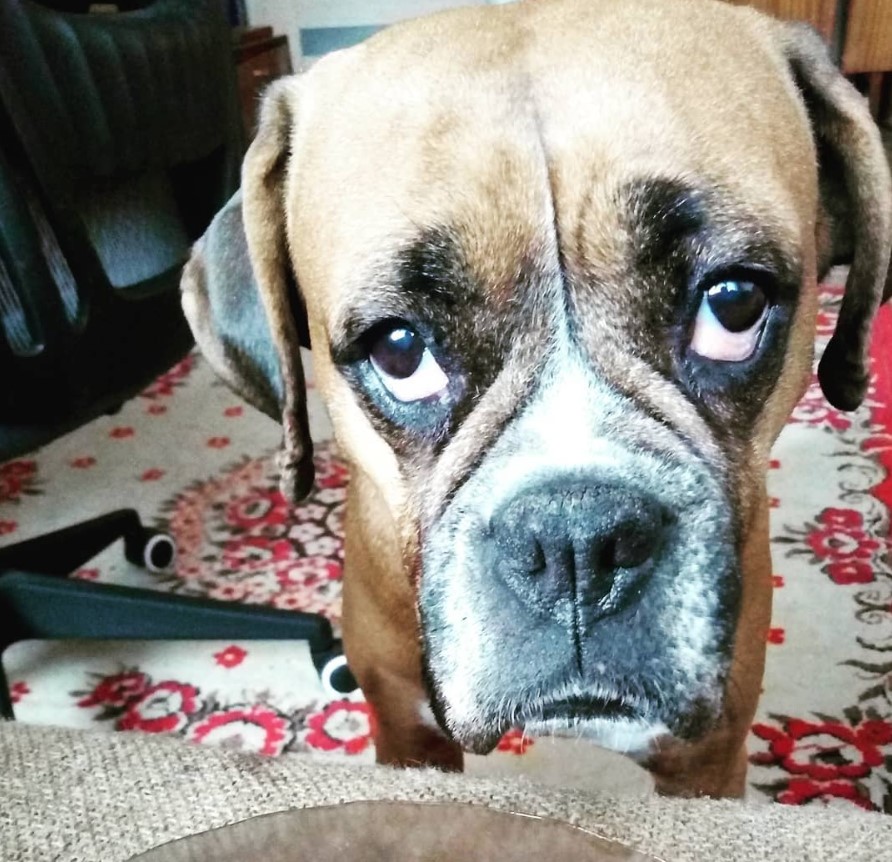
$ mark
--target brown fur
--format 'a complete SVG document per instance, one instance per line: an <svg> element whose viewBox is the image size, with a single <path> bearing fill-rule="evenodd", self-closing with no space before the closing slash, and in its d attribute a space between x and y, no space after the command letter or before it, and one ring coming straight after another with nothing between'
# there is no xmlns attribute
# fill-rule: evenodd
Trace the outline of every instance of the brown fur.
<svg viewBox="0 0 892 862"><path fill-rule="evenodd" d="M831 258L832 213L818 198L815 137L836 155L854 228L855 254L839 327L821 366L821 381L831 401L849 410L861 400L870 323L881 298L890 252L892 193L878 134L860 97L833 69L816 35L745 10L699 0L542 0L509 6L465 9L394 27L358 47L323 59L309 74L271 87L244 170L244 219L253 267L281 365L286 489L305 492L311 475L302 372L285 272L292 267L307 306L319 389L330 411L339 446L351 465L344 592L344 637L350 665L378 715L378 757L385 762L461 768L460 749L419 717L429 694L422 679L415 587L420 532L522 401L546 326L534 292L550 281L565 284L571 302L587 309L580 337L596 367L701 448L734 491L743 538L744 593L724 714L718 726L697 745L661 745L648 762L661 792L740 795L745 784L744 742L758 699L771 601L765 474L768 451L811 375L817 270ZM637 255L630 184L650 175L721 192L722 241L734 245L744 224L756 223L801 279L796 313L780 371L765 396L746 404L717 397L699 411L642 354L630 349L641 323L641 284L649 285ZM465 266L483 291L469 294L481 352L499 360L480 367L480 399L442 451L418 447L407 456L370 418L330 355L358 301L388 294L389 257L420 229L444 225L461 237ZM195 299L192 325L207 331L207 303ZM210 348L209 356L230 379L234 371ZM193 267L186 291L202 291Z"/></svg>

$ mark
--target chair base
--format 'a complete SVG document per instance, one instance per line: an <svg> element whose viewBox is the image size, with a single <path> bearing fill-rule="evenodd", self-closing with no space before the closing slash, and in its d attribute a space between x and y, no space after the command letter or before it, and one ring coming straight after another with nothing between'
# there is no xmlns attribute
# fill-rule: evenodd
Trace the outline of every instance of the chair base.
<svg viewBox="0 0 892 862"><path fill-rule="evenodd" d="M248 639L308 641L315 665L333 692L348 693L358 686L343 661L341 642L334 638L329 620L317 615L252 605L242 605L142 589L68 579L67 575L117 539L124 538L126 555L133 562L143 562L152 538L165 535L144 527L133 509L120 511L0 550L0 617L5 623L0 638L0 654L10 643L29 638L52 639L189 640ZM8 684L0 661L0 717L14 718Z"/></svg>

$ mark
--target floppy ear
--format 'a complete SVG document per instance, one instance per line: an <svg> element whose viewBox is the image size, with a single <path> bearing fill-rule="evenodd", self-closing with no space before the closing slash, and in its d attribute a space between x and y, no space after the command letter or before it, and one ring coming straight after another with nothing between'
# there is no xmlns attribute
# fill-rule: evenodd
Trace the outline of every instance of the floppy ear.
<svg viewBox="0 0 892 862"><path fill-rule="evenodd" d="M286 79L271 86L262 106L258 133L243 162L242 188L215 217L204 236L195 245L181 281L183 307L199 346L221 378L255 407L283 423L283 445L278 457L281 492L293 502L303 498L312 487L314 472L297 319L304 315L292 274L286 241L283 189L288 160L294 96L292 82Z"/></svg>
<svg viewBox="0 0 892 862"><path fill-rule="evenodd" d="M282 385L278 361L251 266L242 219L241 193L237 192L215 217L204 235L193 247L191 256L184 270L181 282L183 308L199 347L214 369L233 389L255 407L278 421L281 417Z"/></svg>
<svg viewBox="0 0 892 862"><path fill-rule="evenodd" d="M862 402L868 383L868 350L873 319L880 303L890 296L886 286L892 242L892 183L879 131L869 112L866 101L836 68L820 36L808 25L794 24L780 27L783 49L804 98L811 120L821 163L822 218L825 243L837 245L823 251L824 265L851 257L851 266L835 332L819 362L818 377L826 399L838 409L853 410Z"/></svg>

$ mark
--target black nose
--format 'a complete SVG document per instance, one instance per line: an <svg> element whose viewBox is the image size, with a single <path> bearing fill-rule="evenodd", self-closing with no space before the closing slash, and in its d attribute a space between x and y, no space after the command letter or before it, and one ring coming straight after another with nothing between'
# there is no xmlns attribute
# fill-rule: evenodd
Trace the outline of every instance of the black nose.
<svg viewBox="0 0 892 862"><path fill-rule="evenodd" d="M553 480L522 492L497 509L491 520L494 563L500 576L530 609L544 611L569 627L583 625L632 605L639 598L661 549L669 520L667 511L652 498L616 485L579 481Z"/></svg>

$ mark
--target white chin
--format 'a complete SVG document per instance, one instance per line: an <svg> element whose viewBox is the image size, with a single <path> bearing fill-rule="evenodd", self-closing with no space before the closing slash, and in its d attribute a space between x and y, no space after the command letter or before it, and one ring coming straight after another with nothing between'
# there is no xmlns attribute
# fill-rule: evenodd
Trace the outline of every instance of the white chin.
<svg viewBox="0 0 892 862"><path fill-rule="evenodd" d="M527 722L524 732L531 736L557 736L588 739L604 748L634 757L647 755L650 751L653 741L659 737L669 735L670 731L662 722L653 723L638 719L589 719L567 718Z"/></svg>

